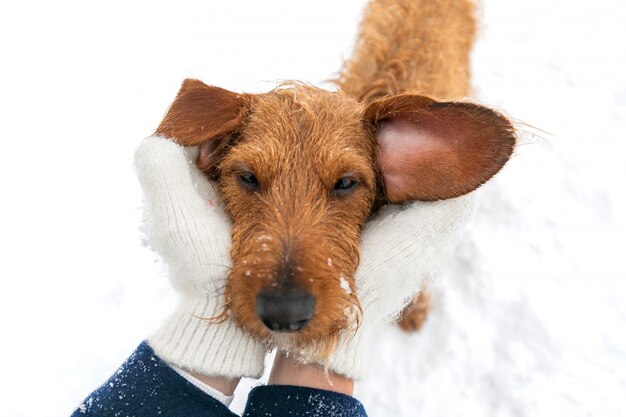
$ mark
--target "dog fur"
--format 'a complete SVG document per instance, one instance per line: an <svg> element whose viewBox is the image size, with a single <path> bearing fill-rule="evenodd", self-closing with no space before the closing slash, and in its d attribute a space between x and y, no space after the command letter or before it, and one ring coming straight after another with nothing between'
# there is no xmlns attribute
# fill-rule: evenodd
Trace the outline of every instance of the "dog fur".
<svg viewBox="0 0 626 417"><path fill-rule="evenodd" d="M266 94L238 94L194 80L186 80L156 132L187 146L200 146L197 166L216 182L226 210L233 220L231 256L233 263L225 289L226 308L236 321L258 338L295 347L317 346L322 357L331 351L339 332L348 325L346 311L359 312L356 291L345 291L344 282L355 290L354 276L359 262L359 237L364 224L380 204L419 200L431 201L459 196L474 190L500 170L512 153L516 139L511 123L500 113L460 98L470 95L469 55L476 31L475 6L471 0L372 0L366 9L354 53L336 80L338 91L328 91L300 82L286 82ZM305 328L296 333L277 333L267 328L257 317L254 297L266 288L301 287L316 296L315 316ZM427 295L420 296L406 309L400 326L406 330L418 329L427 314ZM346 191L337 184L356 184Z"/></svg>

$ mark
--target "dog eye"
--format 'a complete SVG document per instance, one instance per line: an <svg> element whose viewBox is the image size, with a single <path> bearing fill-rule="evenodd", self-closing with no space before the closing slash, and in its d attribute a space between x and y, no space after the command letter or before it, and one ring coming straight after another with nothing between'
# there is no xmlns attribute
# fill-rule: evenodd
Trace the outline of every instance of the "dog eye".
<svg viewBox="0 0 626 417"><path fill-rule="evenodd" d="M258 180L255 175L251 172L247 171L239 175L239 179L242 185L246 188L250 190L254 190L258 188L259 185Z"/></svg>
<svg viewBox="0 0 626 417"><path fill-rule="evenodd" d="M358 182L356 179L349 177L342 177L334 184L334 189L337 194L344 195L351 191L355 187Z"/></svg>

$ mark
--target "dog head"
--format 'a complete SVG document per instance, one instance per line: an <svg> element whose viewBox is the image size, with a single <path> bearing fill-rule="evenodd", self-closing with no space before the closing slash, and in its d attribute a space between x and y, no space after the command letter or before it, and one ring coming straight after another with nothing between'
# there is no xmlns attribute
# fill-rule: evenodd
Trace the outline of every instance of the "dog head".
<svg viewBox="0 0 626 417"><path fill-rule="evenodd" d="M501 169L512 153L515 142L514 128L505 117L483 106L465 102L439 102L424 96L405 94L383 97L363 103L339 92L330 92L299 83L287 83L266 94L238 94L193 80L186 80L156 132L174 139L183 146L199 146L198 167L217 183L225 208L233 222L231 256L233 265L225 287L226 307L239 324L261 339L298 346L318 345L323 352L331 348L338 334L359 313L354 277L359 261L360 232L377 202L397 203L412 200L432 201L460 196L477 188Z"/></svg>

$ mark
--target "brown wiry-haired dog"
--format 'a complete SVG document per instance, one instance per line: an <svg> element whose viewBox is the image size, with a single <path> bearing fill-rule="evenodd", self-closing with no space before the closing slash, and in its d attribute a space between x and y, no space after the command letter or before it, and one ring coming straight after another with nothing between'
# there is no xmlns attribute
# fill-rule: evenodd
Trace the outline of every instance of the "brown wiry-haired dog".
<svg viewBox="0 0 626 417"><path fill-rule="evenodd" d="M338 91L327 91L297 82L288 82L265 94L239 94L187 79L156 132L187 146L201 146L196 165L217 183L227 211L233 220L231 259L233 263L225 290L226 307L239 324L260 338L300 346L312 344L327 352L346 323L345 309L359 304L354 291L347 295L339 284L340 274L355 288L354 275L359 263L359 237L365 222L379 204L419 200L431 201L459 196L474 190L500 170L512 153L516 139L511 123L499 113L468 101L449 101L469 95L469 53L475 34L474 4L469 0L372 0L365 13L355 51L336 81ZM417 329L425 316L424 297L406 309L401 324L405 329Z"/></svg>

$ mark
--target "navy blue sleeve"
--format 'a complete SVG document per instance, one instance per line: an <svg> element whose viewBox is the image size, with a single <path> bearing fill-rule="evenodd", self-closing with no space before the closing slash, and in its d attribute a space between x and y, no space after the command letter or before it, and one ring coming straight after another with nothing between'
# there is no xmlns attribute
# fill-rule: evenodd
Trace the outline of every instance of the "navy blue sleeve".
<svg viewBox="0 0 626 417"><path fill-rule="evenodd" d="M303 387L279 385L270 385L255 387L250 393L243 417L368 417L361 403L353 397L338 393L329 391Z"/></svg>
<svg viewBox="0 0 626 417"><path fill-rule="evenodd" d="M72 417L111 417L115 416L134 417L165 417L238 417L223 404L200 390L186 380L153 353L155 352L144 341L109 380L95 391L78 406Z"/></svg>

